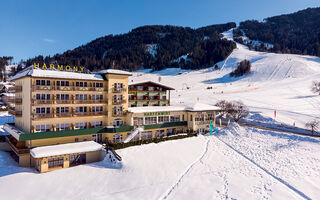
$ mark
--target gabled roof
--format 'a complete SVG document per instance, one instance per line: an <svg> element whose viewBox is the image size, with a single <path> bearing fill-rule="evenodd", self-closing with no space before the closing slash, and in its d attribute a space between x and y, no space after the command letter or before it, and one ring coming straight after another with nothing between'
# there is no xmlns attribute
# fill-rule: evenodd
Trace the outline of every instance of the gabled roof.
<svg viewBox="0 0 320 200"><path fill-rule="evenodd" d="M133 74L127 71L120 70L114 69L105 69L107 70L102 70L96 73L99 74L112 74L125 75L130 76Z"/></svg>
<svg viewBox="0 0 320 200"><path fill-rule="evenodd" d="M129 85L132 86L146 84L151 84L162 87L168 90L175 90L174 88L167 85L165 85L159 82L148 80L146 81L137 81L129 82Z"/></svg>
<svg viewBox="0 0 320 200"><path fill-rule="evenodd" d="M207 111L216 110L220 110L222 109L216 106L211 105L202 103L197 103L193 105L193 106L185 108L187 109L185 110L192 111Z"/></svg>
<svg viewBox="0 0 320 200"><path fill-rule="evenodd" d="M54 70L43 70L39 68L33 68L33 66L31 66L27 68L18 73L10 79L13 80L14 80L27 76L35 77L48 78L58 78L71 79L90 80L103 80L103 78L100 74L84 73L73 72Z"/></svg>

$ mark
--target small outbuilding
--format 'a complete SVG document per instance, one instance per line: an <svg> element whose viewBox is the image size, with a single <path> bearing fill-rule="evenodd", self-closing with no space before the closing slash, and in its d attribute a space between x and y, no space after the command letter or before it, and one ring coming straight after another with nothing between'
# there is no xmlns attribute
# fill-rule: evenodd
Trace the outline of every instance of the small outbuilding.
<svg viewBox="0 0 320 200"><path fill-rule="evenodd" d="M73 143L54 145L50 146L37 147L30 150L31 160L33 160L35 168L40 172L46 172L51 171L56 169L65 168L82 164L100 161L104 159L106 152L103 146L93 141L87 141L83 142Z"/></svg>

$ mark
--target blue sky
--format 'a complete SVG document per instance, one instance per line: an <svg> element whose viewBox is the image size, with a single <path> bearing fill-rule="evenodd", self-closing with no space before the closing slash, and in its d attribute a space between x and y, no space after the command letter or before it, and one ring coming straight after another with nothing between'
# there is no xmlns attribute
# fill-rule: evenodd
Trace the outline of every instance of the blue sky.
<svg viewBox="0 0 320 200"><path fill-rule="evenodd" d="M161 0L157 1L145 0L88 0L84 1L58 0L51 1L41 0L1 0L0 23L0 56L14 56L16 62L18 61L39 55L54 55L87 43L96 38L106 35L123 33L127 32L136 27L144 25L171 25L188 26L194 28L213 24L231 22L231 21L238 22L250 19L262 19L271 16L293 12L310 7L319 7L319 0L270 0L266 1L252 0L205 0L201 1L189 0Z"/></svg>

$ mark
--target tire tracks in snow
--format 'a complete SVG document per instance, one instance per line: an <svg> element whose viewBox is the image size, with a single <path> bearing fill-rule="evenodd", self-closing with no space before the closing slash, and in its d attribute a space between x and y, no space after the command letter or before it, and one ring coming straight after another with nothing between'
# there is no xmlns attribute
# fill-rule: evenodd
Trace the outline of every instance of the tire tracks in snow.
<svg viewBox="0 0 320 200"><path fill-rule="evenodd" d="M206 154L208 152L210 140L206 138L205 149L198 159L197 159L190 165L187 168L178 179L173 186L170 187L170 188L163 197L160 198L158 198L163 200L168 198L174 190L178 187L182 180L192 169L196 164L200 162L202 163L202 160L203 158Z"/></svg>
<svg viewBox="0 0 320 200"><path fill-rule="evenodd" d="M256 166L256 167L260 169L273 178L277 181L282 184L288 188L292 191L296 193L296 194L304 199L309 200L311 200L311 198L309 197L301 191L294 187L284 180L279 177L276 176L269 171L265 168L257 163L253 160L244 154L227 143L218 137L217 136L213 136L215 137L224 144L235 152L242 157L252 164Z"/></svg>

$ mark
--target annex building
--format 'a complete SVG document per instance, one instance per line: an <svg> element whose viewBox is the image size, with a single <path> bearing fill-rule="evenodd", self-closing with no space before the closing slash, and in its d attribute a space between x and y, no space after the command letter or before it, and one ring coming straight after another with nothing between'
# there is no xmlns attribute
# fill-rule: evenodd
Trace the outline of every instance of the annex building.
<svg viewBox="0 0 320 200"><path fill-rule="evenodd" d="M3 127L11 135L6 138L20 166L29 167L34 167L41 172L62 168L84 163L99 161L105 157L105 151L102 144L111 143L117 143L163 137L189 132L200 132L208 131L210 122L215 123L216 112L219 108L209 105L198 103L188 107L170 105L170 93L174 88L155 81L129 82L129 78L132 74L125 71L110 69L94 73L85 73L40 69L32 66L11 77L15 84L15 95L11 102L15 105L9 111L15 118L15 124L7 124Z"/></svg>

